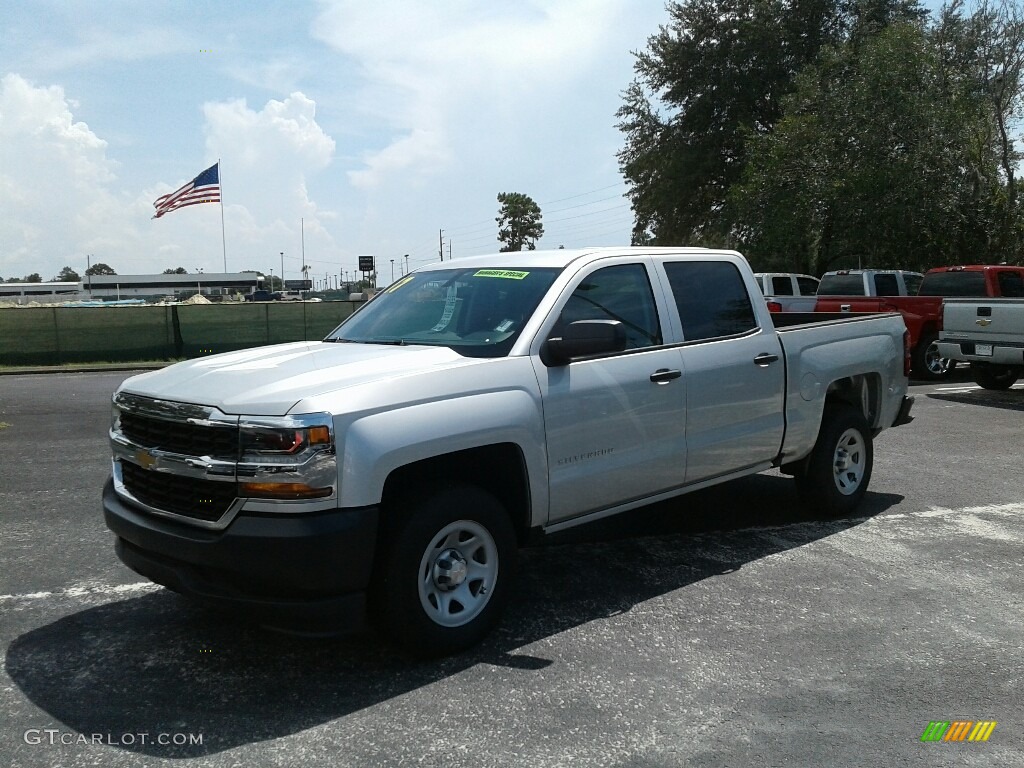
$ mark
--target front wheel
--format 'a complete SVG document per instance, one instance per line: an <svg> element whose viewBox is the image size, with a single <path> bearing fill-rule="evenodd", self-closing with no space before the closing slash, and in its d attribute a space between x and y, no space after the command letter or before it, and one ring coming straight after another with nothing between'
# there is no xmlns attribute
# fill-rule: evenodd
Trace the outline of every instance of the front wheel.
<svg viewBox="0 0 1024 768"><path fill-rule="evenodd" d="M796 476L797 489L804 504L811 511L838 517L852 512L860 502L867 490L873 467L873 447L870 429L862 414L853 405L826 405L817 440L803 472Z"/></svg>
<svg viewBox="0 0 1024 768"><path fill-rule="evenodd" d="M1021 374L1021 369L1015 366L996 365L987 363L971 363L971 373L976 383L985 389L994 390L1005 390L1009 388L1017 381Z"/></svg>
<svg viewBox="0 0 1024 768"><path fill-rule="evenodd" d="M386 552L378 583L373 591L371 609L387 632L415 656L432 657L457 653L479 642L497 624L515 574L516 536L507 511L492 495L476 487L462 487L443 491L404 509L387 509L385 513L403 518L392 528L390 549Z"/></svg>

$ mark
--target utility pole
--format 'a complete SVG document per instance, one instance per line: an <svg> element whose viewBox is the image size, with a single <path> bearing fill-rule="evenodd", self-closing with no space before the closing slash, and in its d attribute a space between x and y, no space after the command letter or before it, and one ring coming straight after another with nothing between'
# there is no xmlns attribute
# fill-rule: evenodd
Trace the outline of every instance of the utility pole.
<svg viewBox="0 0 1024 768"><path fill-rule="evenodd" d="M88 280L88 290L90 299L94 298L93 297L91 286L91 254L87 256L87 268L86 273Z"/></svg>
<svg viewBox="0 0 1024 768"><path fill-rule="evenodd" d="M439 229L439 251L440 261L444 262L443 261L443 229Z"/></svg>
<svg viewBox="0 0 1024 768"><path fill-rule="evenodd" d="M410 270L409 269L409 254L405 254L404 256L405 262L405 274L408 274Z"/></svg>
<svg viewBox="0 0 1024 768"><path fill-rule="evenodd" d="M281 262L281 272L282 290L284 290L284 273L285 275L283 262L284 260L284 256L283 252L280 252Z"/></svg>
<svg viewBox="0 0 1024 768"><path fill-rule="evenodd" d="M391 281L393 284L394 280L394 263L395 259L391 257L390 261L391 265Z"/></svg>

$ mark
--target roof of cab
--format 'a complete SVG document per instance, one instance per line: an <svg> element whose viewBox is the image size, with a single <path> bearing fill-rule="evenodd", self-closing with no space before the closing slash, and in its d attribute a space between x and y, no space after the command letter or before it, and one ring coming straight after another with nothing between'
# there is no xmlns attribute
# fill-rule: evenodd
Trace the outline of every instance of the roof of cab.
<svg viewBox="0 0 1024 768"><path fill-rule="evenodd" d="M690 256L731 256L744 258L735 251L688 247L616 246L573 249L562 249L509 252L457 258L420 267L418 271L457 268L534 268L549 267L562 268L578 260L589 260L619 256L663 256L667 255Z"/></svg>

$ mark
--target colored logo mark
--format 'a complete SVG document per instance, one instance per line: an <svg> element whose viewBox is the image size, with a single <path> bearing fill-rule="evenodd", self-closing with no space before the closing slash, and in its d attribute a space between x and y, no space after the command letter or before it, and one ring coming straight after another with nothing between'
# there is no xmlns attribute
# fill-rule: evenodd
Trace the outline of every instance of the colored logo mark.
<svg viewBox="0 0 1024 768"><path fill-rule="evenodd" d="M950 741L961 741L980 742L987 741L997 725L997 721L931 721L920 737L921 742Z"/></svg>

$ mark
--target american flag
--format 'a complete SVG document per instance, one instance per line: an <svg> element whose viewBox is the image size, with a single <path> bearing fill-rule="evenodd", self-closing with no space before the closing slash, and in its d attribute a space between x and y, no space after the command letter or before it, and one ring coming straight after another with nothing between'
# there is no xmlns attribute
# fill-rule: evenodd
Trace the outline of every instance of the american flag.
<svg viewBox="0 0 1024 768"><path fill-rule="evenodd" d="M160 197L153 203L157 213L152 218L159 218L165 214L183 207L198 204L220 202L219 166L218 162L172 193Z"/></svg>

